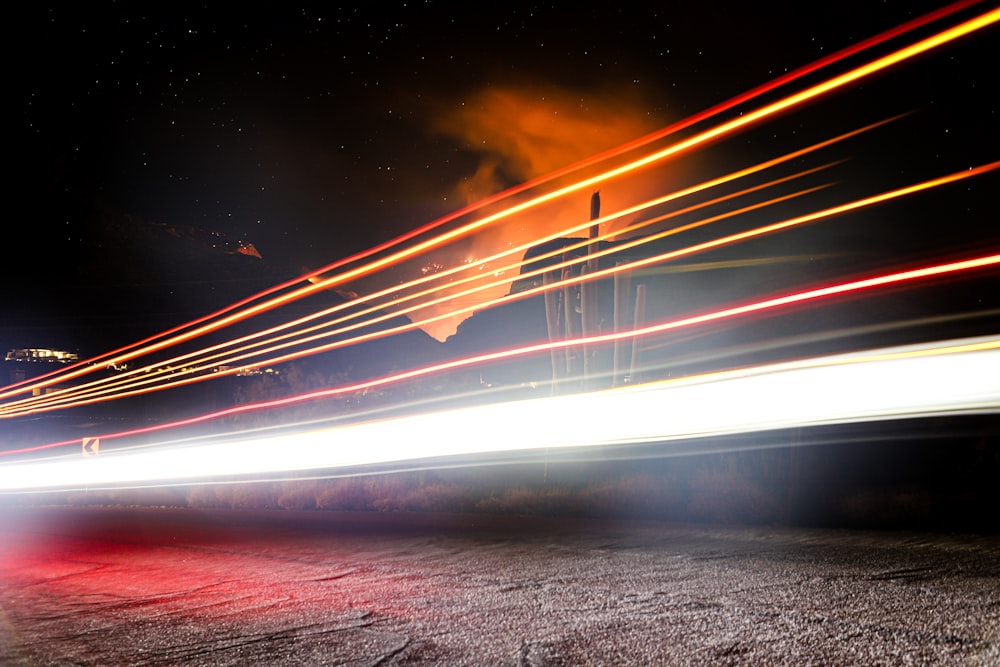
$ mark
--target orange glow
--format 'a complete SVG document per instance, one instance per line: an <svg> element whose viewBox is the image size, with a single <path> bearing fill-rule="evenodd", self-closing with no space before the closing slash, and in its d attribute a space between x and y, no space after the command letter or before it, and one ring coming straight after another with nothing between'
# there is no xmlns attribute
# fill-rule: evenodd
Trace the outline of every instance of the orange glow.
<svg viewBox="0 0 1000 667"><path fill-rule="evenodd" d="M346 309L359 302L370 301L431 281L438 281L452 274L469 270L469 265L462 264L412 281L404 285L383 290L262 331L170 359L153 366L140 367L111 379L107 378L50 393L43 396L12 402L0 408L0 415L7 414L9 410L31 405L38 407L65 404L73 397L111 396L110 388L136 384L147 387L164 375L177 374L187 375L208 369L207 362L222 359L222 354L203 358L198 367L191 367L191 360L199 356L273 334ZM701 183L604 217L598 221L604 224L628 215L718 186L789 161L887 123L896 118L890 118L744 169ZM823 169L817 167L679 210L617 231L614 235L620 235L678 215L784 182ZM521 253L536 244L581 231L593 223L587 222L483 259L482 262L491 262L513 253ZM426 302L419 307L393 311L397 314L424 311L429 313L417 323L425 328L429 322L456 318L452 311L434 311L434 304ZM276 338L280 340L355 319L377 311L379 307L371 307L348 317L326 322L322 325ZM441 292L441 287L437 286L396 300L396 304ZM459 296L505 287L507 280L498 280L478 290L468 290ZM449 286L452 290L462 283L483 279L480 275L474 275L454 282ZM476 302L478 307L496 302L503 294ZM501 272L518 270L521 261L502 267ZM561 249L557 252L537 256L533 261L550 257L567 249ZM327 336L354 330L357 326L330 332ZM145 379L137 383L129 379L140 375ZM176 371L177 366L189 367L185 372ZM612 234L603 234L598 240L610 238ZM315 284L320 280L315 276L308 279ZM439 299L435 303L447 302L452 299ZM460 312L458 317L464 317L468 310ZM104 387L104 391L95 391L94 387ZM242 351L251 348L241 348L234 351Z"/></svg>
<svg viewBox="0 0 1000 667"><path fill-rule="evenodd" d="M489 301L477 307L488 307L497 303L523 298L567 285L609 276L618 270L638 268L674 259L848 212L985 173L1000 168L1000 161L992 163L808 214L658 255L650 258L634 261L622 267L614 267L566 279L558 283L529 289L514 295ZM264 360L259 359L252 364L278 364L314 354L392 335L420 327L424 322L416 321L408 324L321 345L307 350L284 354ZM62 405L70 399L51 396L36 402L18 402L4 407L4 412L9 415L30 414ZM149 393L163 387L147 387L141 389L109 395L105 392L97 392L91 399L74 401L69 405L83 405L119 397ZM229 357L220 363L232 364L286 348L291 344L269 346L251 353ZM604 255L672 234L692 226L687 226L628 242L616 248L603 251L596 254ZM569 344L608 342L616 339L617 334L578 340ZM190 375L208 370L208 366L202 365L175 372L173 376ZM330 334L316 334L294 341L296 345L321 340ZM171 385L183 385L207 379L203 376L172 380ZM345 331L372 324L392 316L382 316L340 330ZM743 307L750 310L733 310L734 315L760 308ZM214 375L228 375L239 371L235 368ZM714 314L697 320L691 322L714 320ZM452 316L453 311L438 317ZM979 267L990 263L989 258ZM547 267L544 271L551 271L554 267ZM23 411L15 411L19 404ZM152 380L138 384L151 384Z"/></svg>
<svg viewBox="0 0 1000 667"><path fill-rule="evenodd" d="M579 94L547 86L534 89L522 86L516 88L491 86L468 99L455 110L434 113L435 132L454 138L482 156L478 170L458 186L459 194L468 202L474 202L504 188L504 181L522 182L540 174L556 174L563 165L576 163L573 172L583 168L580 157L598 154L612 146L629 146L631 138L650 134L650 117L642 111L647 107L641 100L628 100L628 91L610 91L606 94L588 95L585 103Z"/></svg>
<svg viewBox="0 0 1000 667"><path fill-rule="evenodd" d="M240 311L244 306L298 284L374 255L422 235L471 213L515 195L610 158L622 155L715 116L837 62L974 5L980 0L963 0L939 9L857 43L664 128L618 147L526 182L447 215L393 239L274 287L212 313L137 342L78 363L68 368L8 386L0 395L0 399L47 387L82 376L113 364L120 364L148 353L223 327L289 300L285 299L252 310ZM911 48L928 49L994 22L998 19L995 11L942 33ZM916 53L909 53L881 66L887 66ZM190 329L188 334L179 333Z"/></svg>
<svg viewBox="0 0 1000 667"><path fill-rule="evenodd" d="M141 393L173 386L176 379L182 376L200 376L185 379L185 384L198 379L209 379L202 375L216 364L229 364L239 361L247 361L258 355L301 344L316 341L390 319L400 314L431 310L437 305L499 286L505 286L509 281L499 280L458 293L438 298L347 326L306 337L302 334L324 329L378 312L379 308L375 306L344 317L270 339L270 348L235 357L225 355L252 350L256 346L244 346L225 353L207 356L210 352L221 350L335 313L354 304L345 303L266 330L161 362L158 366L138 368L110 379L104 379L37 397L13 402L0 409L0 415L29 405L35 412L60 406L78 405L82 399L103 397L112 398L124 395L113 390L117 387L146 387ZM758 185L652 219L621 231L630 231L674 216L683 214L805 175L819 171L820 167ZM674 230L682 231L769 205L813 190L777 198L740 209ZM736 175L745 175L803 154L806 149L721 178L708 182L713 185L728 181ZM426 326L428 321L434 321L435 315L415 320L412 326L388 330L385 335ZM433 295L440 292L439 288L431 288L398 300L404 301ZM550 253L534 257L531 262L588 244L587 240L561 249L556 253ZM484 302L477 300L477 307L499 303L503 298L496 297ZM483 279L480 275L474 275L455 282L454 285ZM551 270L572 265L575 261L567 261L546 269ZM655 205L674 198L681 193L653 200ZM709 185L702 184L681 192L685 194L697 191ZM429 275L410 284L419 284L438 277ZM353 338L341 342L342 346L354 345L359 339ZM453 309L439 314L438 318L453 317ZM521 274L526 277L542 274L543 269ZM391 291L385 290L362 300L367 301ZM294 341L281 345L273 344L293 337ZM521 267L519 262L506 268L515 269ZM627 212L642 210L640 205ZM461 266L450 271L467 269ZM165 378L167 385L161 383Z"/></svg>
<svg viewBox="0 0 1000 667"><path fill-rule="evenodd" d="M799 105L1000 20L1000 8L994 10L825 81L623 165L551 191L374 260L327 278L319 277L331 270L342 269L436 228L480 206L469 208L425 226L408 234L307 275L306 279L315 278L316 282L259 302L255 300L298 285L304 278L289 282L206 317L130 346L30 383L22 383L0 394L0 398L18 395L82 376L111 364L120 364L138 357L202 335L296 300L312 293L362 277L483 229L495 222L548 203L562 196L588 189L600 183L641 169L711 142ZM995 168L996 163L978 169L829 209L765 227L686 248L671 254L633 263L630 268L667 260L841 213ZM450 316L484 307L484 303L450 311ZM443 318L436 316L422 320L424 324ZM590 274L587 279L597 279L607 273ZM310 354L332 348L323 345ZM1 414L11 414L7 405ZM103 365L90 365L99 359Z"/></svg>
<svg viewBox="0 0 1000 667"><path fill-rule="evenodd" d="M699 315L672 320L636 329L595 336L586 339L564 340L503 350L491 353L457 359L359 383L330 388L275 400L240 406L169 423L115 433L101 435L102 441L202 423L252 411L282 407L298 403L376 388L412 379L489 362L542 353L575 345L609 343L614 341L654 335L687 327L770 310L833 296L982 268L1000 265L1000 255L989 255L970 259L927 266L905 271L899 271L762 300ZM69 445L78 446L79 442L75 441L52 443L15 451L0 452L1 456L48 449ZM989 340L964 349L993 349L999 344ZM729 370L698 377L721 377L741 372ZM684 382L684 378L654 382L643 386L656 386L668 383ZM895 358L890 355L878 358Z"/></svg>

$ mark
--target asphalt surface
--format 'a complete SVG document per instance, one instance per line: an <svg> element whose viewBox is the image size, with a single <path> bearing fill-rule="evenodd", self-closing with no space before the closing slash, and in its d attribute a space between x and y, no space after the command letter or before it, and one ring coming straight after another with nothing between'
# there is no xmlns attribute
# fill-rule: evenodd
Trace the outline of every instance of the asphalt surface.
<svg viewBox="0 0 1000 667"><path fill-rule="evenodd" d="M980 536L453 515L114 509L0 509L0 665L680 665L1000 665L1000 538Z"/></svg>

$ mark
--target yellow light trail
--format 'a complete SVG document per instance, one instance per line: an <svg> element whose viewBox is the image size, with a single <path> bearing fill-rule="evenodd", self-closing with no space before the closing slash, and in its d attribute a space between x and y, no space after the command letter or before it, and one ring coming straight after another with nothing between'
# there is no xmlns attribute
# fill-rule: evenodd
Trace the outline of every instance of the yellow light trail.
<svg viewBox="0 0 1000 667"><path fill-rule="evenodd" d="M189 367L198 356L282 331L353 307L358 303L372 301L425 283L438 281L453 274L472 271L472 267L460 265L429 276L424 276L399 286L394 286L259 332L166 360L154 365L140 367L111 378L105 378L66 389L56 389L43 395L11 402L0 408L0 419L7 415L6 409L23 408L28 405L71 406L68 399L98 387L109 388L132 384L131 378L142 376L144 385L151 384L158 377L175 374L177 366ZM575 226L482 259L481 262L492 262L511 254L524 252L535 245L581 231L594 224L603 224L729 183L790 161L856 136L902 117L898 115L766 161L668 194L592 221ZM603 240L633 232L655 223L733 198L817 172L830 165L824 165L774 180L654 218L600 236L595 240ZM530 262L536 262L591 243L587 241L534 257ZM377 311L377 306L319 326L324 328ZM436 293L439 288L432 288L395 300L394 305ZM451 283L452 287L466 282L483 280L482 276L475 275ZM498 269L500 273L520 268L522 261ZM503 281L496 281L480 288L485 290L498 285ZM404 314L424 308L426 304L418 307L394 314ZM206 368L188 369L185 374L200 372ZM32 385L23 388L24 393L32 389ZM335 335L345 330L338 330L327 335Z"/></svg>
<svg viewBox="0 0 1000 667"><path fill-rule="evenodd" d="M453 370L535 354L547 353L551 350L580 345L608 344L617 341L656 335L684 328L808 302L815 300L934 277L956 274L1000 265L1000 254L933 265L866 278L793 293L634 329L587 337L530 345L452 360L399 373L390 376L317 391L288 398L215 412L198 417L131 431L124 434L112 434L101 437L110 438L205 422L224 417L260 409L281 407L301 402L353 393Z"/></svg>
<svg viewBox="0 0 1000 667"><path fill-rule="evenodd" d="M187 331L142 346L106 360L105 365L119 365L138 357L200 336L338 284L342 284L395 264L427 250L469 234L497 221L571 193L590 188L604 181L635 171L709 143L822 96L842 87L1000 21L1000 9L994 9L866 64L760 108L629 163L536 197L379 259L251 306L237 312L225 315ZM31 386L35 388L42 388L93 372L95 368L83 365L76 369ZM10 394L3 392L0 399Z"/></svg>
<svg viewBox="0 0 1000 667"><path fill-rule="evenodd" d="M631 262L623 267L613 267L566 279L554 285L536 287L480 305L465 307L469 311L479 308L529 297L545 290L609 276L618 270L633 269L664 262L834 216L982 174L1000 168L1000 161L973 168L786 220ZM255 364L275 364L415 329L435 319L453 316L453 311L443 314L380 331L359 335L352 338L316 346L308 350L289 353L253 362ZM99 393L90 399L78 399L67 405L61 405L59 396L40 398L31 404L8 405L0 409L0 413L9 416L21 416L59 407L90 404L115 398L145 394L160 388L148 387L131 391L119 391L110 397ZM252 353L229 357L217 363L228 365L246 361L260 355L328 337L332 334L315 334L284 345L274 345ZM620 246L595 253L591 257L607 255L677 232L669 230L662 233L627 242ZM194 372L207 371L207 366L175 372L175 376L188 375L171 383L178 386L204 380L204 376L190 377ZM347 328L352 329L373 324L394 316L388 315L379 318L374 318ZM239 367L215 373L212 378L239 372ZM540 274L554 269L547 267L524 275ZM152 380L136 383L141 386L150 384ZM427 307L425 302L414 309Z"/></svg>
<svg viewBox="0 0 1000 667"><path fill-rule="evenodd" d="M417 304L327 331L331 327L381 311L376 306L333 320L290 332L248 345L231 349L235 346L338 311L354 303L342 304L276 327L167 360L158 365L135 369L115 376L9 403L0 407L0 417L8 418L58 409L63 409L152 392L237 372L243 369L273 363L268 359L253 361L256 356L329 338L384 322L414 312L504 284L509 281L497 280L456 294L427 300ZM819 189L811 189L775 198L728 212L685 227L689 229L774 204ZM385 336L392 335L424 326L428 320L424 319L383 331ZM675 212L680 214L736 196L728 195ZM339 341L337 347L347 347L367 340L363 335ZM543 269L547 271L585 261L585 257ZM405 298L409 299L437 293L435 288ZM221 366L227 366L240 362L230 372L214 370ZM544 271L523 272L522 277L531 277ZM482 280L479 275L459 282ZM753 191L770 184L764 184L743 192ZM530 259L529 263L535 262L543 256ZM568 249L592 242L571 245ZM439 317L449 317L449 312Z"/></svg>

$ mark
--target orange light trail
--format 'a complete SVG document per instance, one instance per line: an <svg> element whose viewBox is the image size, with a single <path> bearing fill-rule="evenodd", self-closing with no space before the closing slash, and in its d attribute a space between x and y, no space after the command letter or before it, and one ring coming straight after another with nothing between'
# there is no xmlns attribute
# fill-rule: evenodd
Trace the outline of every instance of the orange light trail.
<svg viewBox="0 0 1000 667"><path fill-rule="evenodd" d="M484 264L496 261L511 254L522 253L537 245L586 230L595 225L602 225L648 209L668 203L760 172L830 146L901 118L904 114L900 114L772 159L723 176L712 179L583 223L534 239L529 242L477 260L477 264ZM557 256L568 250L580 248L599 240L608 240L664 220L670 217L691 211L698 207L705 207L764 188L817 172L835 163L803 171L725 196L664 216L641 222L622 229L600 235L583 243L574 244L532 257L531 263ZM403 290L427 282L470 270L469 266L461 265L358 299L368 300ZM521 262L497 268L497 272L513 270L522 266Z"/></svg>
<svg viewBox="0 0 1000 667"><path fill-rule="evenodd" d="M664 262L845 213L975 176L1000 168L1000 161L984 165L822 210L632 262L623 266L633 269ZM479 305L460 308L450 312L381 331L373 332L256 362L250 365L276 364L416 329L435 319L453 316L457 312L468 311L535 295L544 291L609 276L623 268L611 267L587 274L568 278L552 285L536 287ZM91 400L80 399L67 403L73 396L49 395L22 402L14 402L3 407L0 413L9 416L20 416L72 405L85 405L121 397L140 395L159 390L164 387L148 387L132 391L118 392L109 396L107 392L96 392ZM275 345L250 353L227 358L220 363L228 365L292 346L314 341L392 318L395 314L387 314L339 330L333 333L315 334L284 345ZM706 223L698 222L678 228L626 242L620 246L591 254L590 258L611 254ZM205 376L174 379L171 384L177 386L203 381ZM209 370L206 366L175 372L174 377ZM214 373L214 377L238 373L240 368ZM524 275L540 274L558 267L546 267ZM135 385L148 385L156 380L152 378ZM411 308L415 310L427 307L427 302ZM457 298L461 293L443 299ZM731 212L714 218L735 214Z"/></svg>
<svg viewBox="0 0 1000 667"><path fill-rule="evenodd" d="M684 256L720 247L785 229L856 210L995 170L1000 167L1000 160L991 163L902 188L843 204L717 239L651 257L630 262L626 267L633 269L672 260ZM593 280L608 276L619 270L617 266L561 281L560 286ZM637 240L629 241L613 249L615 253L651 240L675 233L675 229L664 232ZM527 294L533 290L526 290L516 296ZM600 251L598 255L608 252Z"/></svg>
<svg viewBox="0 0 1000 667"><path fill-rule="evenodd" d="M498 280L451 295L437 298L329 331L322 330L379 311L377 306L333 320L271 338L266 341L233 349L228 348L340 310L354 302L337 306L270 329L167 360L158 365L135 369L114 377L99 380L0 406L0 417L22 416L57 409L62 409L148 393L239 372L244 368L276 363L273 359L249 361L260 355L321 340L393 319L399 316L504 284L507 280ZM435 318L426 318L393 328L335 342L336 347L346 347L366 341L420 328ZM815 191L820 188L812 188L731 211L681 228L685 230L741 214ZM728 195L675 212L670 215L678 215L771 185L763 184L732 195ZM586 261L583 257L538 270L523 273L521 277L531 277L552 270ZM213 370L219 366L227 366L237 362L248 362L228 370ZM434 294L437 290L429 289L406 299ZM504 297L484 302L487 306L511 299ZM588 240L565 248L585 246L593 240ZM479 275L458 282L478 281ZM455 310L436 317L443 318L452 316ZM122 391L121 387L134 387L134 391ZM531 259L530 264L547 255L542 255ZM219 350L226 351L215 355L208 354ZM560 283L552 288L562 288L564 283ZM169 380L168 384L158 383L164 379ZM314 353L306 350L300 356ZM241 352L249 352L238 356L230 356ZM795 176L776 180L781 182ZM303 334L318 332L308 337ZM658 220L671 216L661 216Z"/></svg>
<svg viewBox="0 0 1000 667"><path fill-rule="evenodd" d="M137 344L123 348L127 351L117 355L107 354L97 358L105 365L118 365L140 356L201 336L319 291L363 276L470 233L496 221L553 200L686 152L814 99L913 57L1000 21L1000 8L984 14L806 89L624 165L531 199L380 259L233 313L231 307L195 321L193 329L181 334L190 324L170 330L176 335L159 335L145 340L154 342ZM957 3L925 17L886 32L853 48L858 50L872 46L918 26L924 25L972 4ZM86 362L40 382L32 382L31 388L42 388L93 372L98 368ZM791 78L797 78L854 52L851 48L820 61L821 65L808 66ZM353 261L373 255L379 251L372 249L330 265L339 268ZM441 219L403 236L408 240L444 224ZM378 247L384 249L398 245L401 241L395 239ZM306 275L313 278L329 271L324 269ZM757 95L773 89L766 83ZM0 393L0 398L7 398L12 392ZM301 277L284 285L298 284ZM445 218L453 220L459 217L457 213ZM13 395L23 393L23 389L13 391ZM273 294L272 289L261 294ZM255 297L240 303L252 302Z"/></svg>
<svg viewBox="0 0 1000 667"><path fill-rule="evenodd" d="M582 344L600 344L639 337L645 337L750 314L770 311L790 305L935 277L957 274L977 269L1000 266L1000 253L889 273L788 294L693 316L676 319L640 328L595 336L530 345L456 359L370 380L320 390L274 400L239 406L168 423L102 435L103 440L117 439L203 423L252 411L276 408L373 389L435 374L523 356L546 353L551 350ZM0 452L0 456L21 454L79 444L78 440L74 440ZM687 381L683 379L661 381L635 386L644 387ZM718 371L708 375L717 377L746 371ZM987 345L996 348L1000 343L993 341Z"/></svg>
<svg viewBox="0 0 1000 667"><path fill-rule="evenodd" d="M457 273L472 270L468 265L460 265L429 276L424 276L400 286L391 287L266 330L170 359L154 366L146 366L129 371L112 379L102 379L67 389L53 391L43 396L12 402L0 408L0 419L7 413L7 409L42 402L51 406L57 401L70 408L66 401L70 395L77 396L94 387L117 387L130 382L128 378L142 374L147 380L141 384L151 384L156 377L176 372L170 366L184 363L200 355L275 333L349 308L357 303L374 300L424 283L436 281ZM578 232L592 225L605 223L740 179L795 159L853 137L902 117L889 118L752 166L689 187L586 223L581 224L485 258L481 262L492 262L511 254L523 252L537 244ZM752 187L599 236L598 241L628 233L674 216L679 215L819 171L827 165L807 170ZM535 257L530 261L535 262L590 243L590 240ZM344 318L320 325L325 328L379 310L373 307ZM436 293L433 288L396 300L395 304ZM452 283L456 285L482 279L478 274ZM500 272L517 269L523 262L501 267ZM499 285L503 281L497 281L479 288L486 289ZM430 304L423 304L418 307L407 309L403 314L425 307ZM342 333L343 329L326 335ZM205 369L191 369L189 373Z"/></svg>
<svg viewBox="0 0 1000 667"><path fill-rule="evenodd" d="M460 265L429 276L425 276L319 311L271 328L163 361L157 364L133 369L110 379L106 378L67 389L53 391L40 398L25 399L0 407L0 417L4 414L6 408L42 401L54 401L69 394L77 395L86 389L99 386L114 387L129 382L128 378L141 375L147 378L148 385L154 377L176 372L172 367L183 364L199 356L291 328L352 307L358 303L369 302L429 282L437 281L454 274L473 270L467 265ZM672 193L601 218L597 222L608 222L745 177L784 163L892 121L901 116L896 116L764 162ZM644 222L598 237L604 239L634 231L672 216L689 212L816 172L830 165L824 165L757 185ZM485 258L481 262L491 262L511 254L523 252L537 244L579 231L595 223L587 222ZM319 326L324 328L378 311L380 307L373 307ZM394 304L437 293L437 288L433 288L397 299ZM575 244L567 248L534 257L532 262L547 258L582 245ZM501 268L500 272L517 269L524 263L520 261ZM478 274L452 283L454 285L482 279ZM501 280L482 287L484 289L499 285ZM422 309L427 303L403 312ZM342 329L327 335L333 335L347 331ZM314 327L291 335L312 331Z"/></svg>

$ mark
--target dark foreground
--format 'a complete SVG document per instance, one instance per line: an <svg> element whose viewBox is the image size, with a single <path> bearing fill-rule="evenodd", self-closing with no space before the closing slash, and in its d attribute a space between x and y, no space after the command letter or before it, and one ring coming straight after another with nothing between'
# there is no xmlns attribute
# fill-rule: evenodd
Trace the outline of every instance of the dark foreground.
<svg viewBox="0 0 1000 667"><path fill-rule="evenodd" d="M192 510L0 509L0 665L381 665L404 664L491 665L921 664L1000 665L1000 541L996 538L893 533L436 515L299 512L250 513Z"/></svg>

